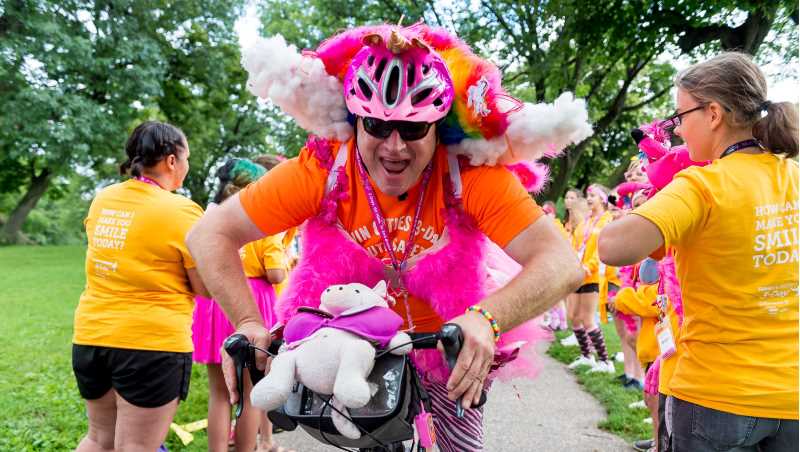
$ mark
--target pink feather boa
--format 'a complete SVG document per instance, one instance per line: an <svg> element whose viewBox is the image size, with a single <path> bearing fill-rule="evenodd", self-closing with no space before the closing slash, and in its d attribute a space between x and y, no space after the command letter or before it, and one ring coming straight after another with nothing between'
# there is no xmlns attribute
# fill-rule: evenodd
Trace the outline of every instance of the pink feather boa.
<svg viewBox="0 0 800 452"><path fill-rule="evenodd" d="M537 162L532 162L525 161L510 165L506 165L507 169L514 173L528 192L537 194L542 191L549 179L549 167L545 164Z"/></svg>

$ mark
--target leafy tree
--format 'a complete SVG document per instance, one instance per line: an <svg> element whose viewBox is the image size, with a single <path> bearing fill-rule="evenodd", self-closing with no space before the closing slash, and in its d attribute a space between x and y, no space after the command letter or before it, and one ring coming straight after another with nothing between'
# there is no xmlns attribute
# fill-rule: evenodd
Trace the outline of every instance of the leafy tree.
<svg viewBox="0 0 800 452"><path fill-rule="evenodd" d="M194 24L216 24L219 16L231 23L241 10L241 1L152 0L133 2L118 0L68 0L64 1L12 0L4 3L0 17L0 107L6 114L0 116L0 155L0 189L22 194L0 232L2 240L14 242L20 239L19 231L27 216L57 177L81 169L107 174L109 166L122 155L122 146L130 129L143 115L143 110L164 94L163 82L168 75L171 63L167 49L176 50L171 45L193 30Z"/></svg>
<svg viewBox="0 0 800 452"><path fill-rule="evenodd" d="M504 71L506 88L526 101L551 101L560 93L568 90L587 100L595 131L594 136L570 148L566 154L552 162L553 181L543 198L556 199L570 185L586 186L590 179L615 184L622 176L621 168L635 151L626 131L633 127L667 112L674 73L673 58L700 58L718 50L740 50L754 55L766 47L762 61L775 60L797 61L797 4L789 1L732 1L710 2L671 0L656 2L621 0L604 0L589 2L574 0L549 1L483 0L443 3L415 0L388 1L302 0L287 3L271 0L263 5L262 20L267 34L280 33L289 41L303 47L314 47L323 38L339 29L357 24L395 21L403 16L409 21L420 19L454 30L481 53L490 56Z"/></svg>

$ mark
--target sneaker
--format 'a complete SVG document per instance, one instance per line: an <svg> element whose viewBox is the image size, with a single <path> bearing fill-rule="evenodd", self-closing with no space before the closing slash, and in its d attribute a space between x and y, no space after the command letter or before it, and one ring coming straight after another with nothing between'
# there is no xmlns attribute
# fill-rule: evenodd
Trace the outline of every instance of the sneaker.
<svg viewBox="0 0 800 452"><path fill-rule="evenodd" d="M574 334L571 334L571 335L565 338L560 341L561 345L566 346L577 346L578 344L577 339Z"/></svg>
<svg viewBox="0 0 800 452"><path fill-rule="evenodd" d="M635 379L632 378L622 386L627 390L643 391L643 384L639 381Z"/></svg>
<svg viewBox="0 0 800 452"><path fill-rule="evenodd" d="M629 409L647 409L647 407L643 399L638 401L630 404L628 406Z"/></svg>
<svg viewBox="0 0 800 452"><path fill-rule="evenodd" d="M605 373L616 374L616 369L613 363L609 361L598 361L589 372L594 373L599 373L597 372Z"/></svg>
<svg viewBox="0 0 800 452"><path fill-rule="evenodd" d="M634 442L631 446L637 451L644 452L648 451L655 446L655 441L652 439L647 439L643 440L639 440Z"/></svg>
<svg viewBox="0 0 800 452"><path fill-rule="evenodd" d="M578 358L568 365L568 368L574 369L580 366L587 366L593 368L596 364L594 356L586 357L581 355Z"/></svg>
<svg viewBox="0 0 800 452"><path fill-rule="evenodd" d="M615 355L614 360L621 363L624 362L624 356L623 352L617 352Z"/></svg>
<svg viewBox="0 0 800 452"><path fill-rule="evenodd" d="M624 373L617 376L616 379L620 384L625 385L630 379L630 377L626 374Z"/></svg>

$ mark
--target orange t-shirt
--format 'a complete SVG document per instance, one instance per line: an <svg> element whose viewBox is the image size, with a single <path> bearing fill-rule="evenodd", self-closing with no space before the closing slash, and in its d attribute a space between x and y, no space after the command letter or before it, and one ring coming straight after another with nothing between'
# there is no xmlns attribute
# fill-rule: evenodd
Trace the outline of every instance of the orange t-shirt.
<svg viewBox="0 0 800 452"><path fill-rule="evenodd" d="M239 193L242 205L251 220L268 236L299 225L319 212L329 171L323 168L310 150L304 148L298 157L285 161ZM476 222L480 230L502 248L527 227L544 214L513 174L503 167L473 166L461 164L462 203L465 210ZM339 201L337 212L338 220L351 239L365 248L372 255L380 259L389 257L378 234L356 166L355 149L351 140L345 148L349 152L345 168L350 196ZM433 172L428 186L417 232L410 255L412 257L429 248L441 237L445 227L444 204L446 186L444 182L449 173L446 148L439 146L433 157ZM411 188L405 201L382 193L370 179L387 224L390 241L399 259L405 252L420 190L419 182ZM409 296L411 315L417 329L421 331L432 331L440 327L442 321L427 303ZM342 147L339 143L332 143L333 159ZM404 308L398 303L395 310L405 319Z"/></svg>

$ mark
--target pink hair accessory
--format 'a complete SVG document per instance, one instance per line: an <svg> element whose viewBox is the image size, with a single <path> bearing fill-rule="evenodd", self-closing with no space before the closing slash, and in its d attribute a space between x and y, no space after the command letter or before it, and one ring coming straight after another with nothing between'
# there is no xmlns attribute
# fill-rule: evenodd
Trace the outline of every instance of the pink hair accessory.
<svg viewBox="0 0 800 452"><path fill-rule="evenodd" d="M604 203L608 203L608 195L598 188L593 184L587 188L587 192L595 195L601 198Z"/></svg>

